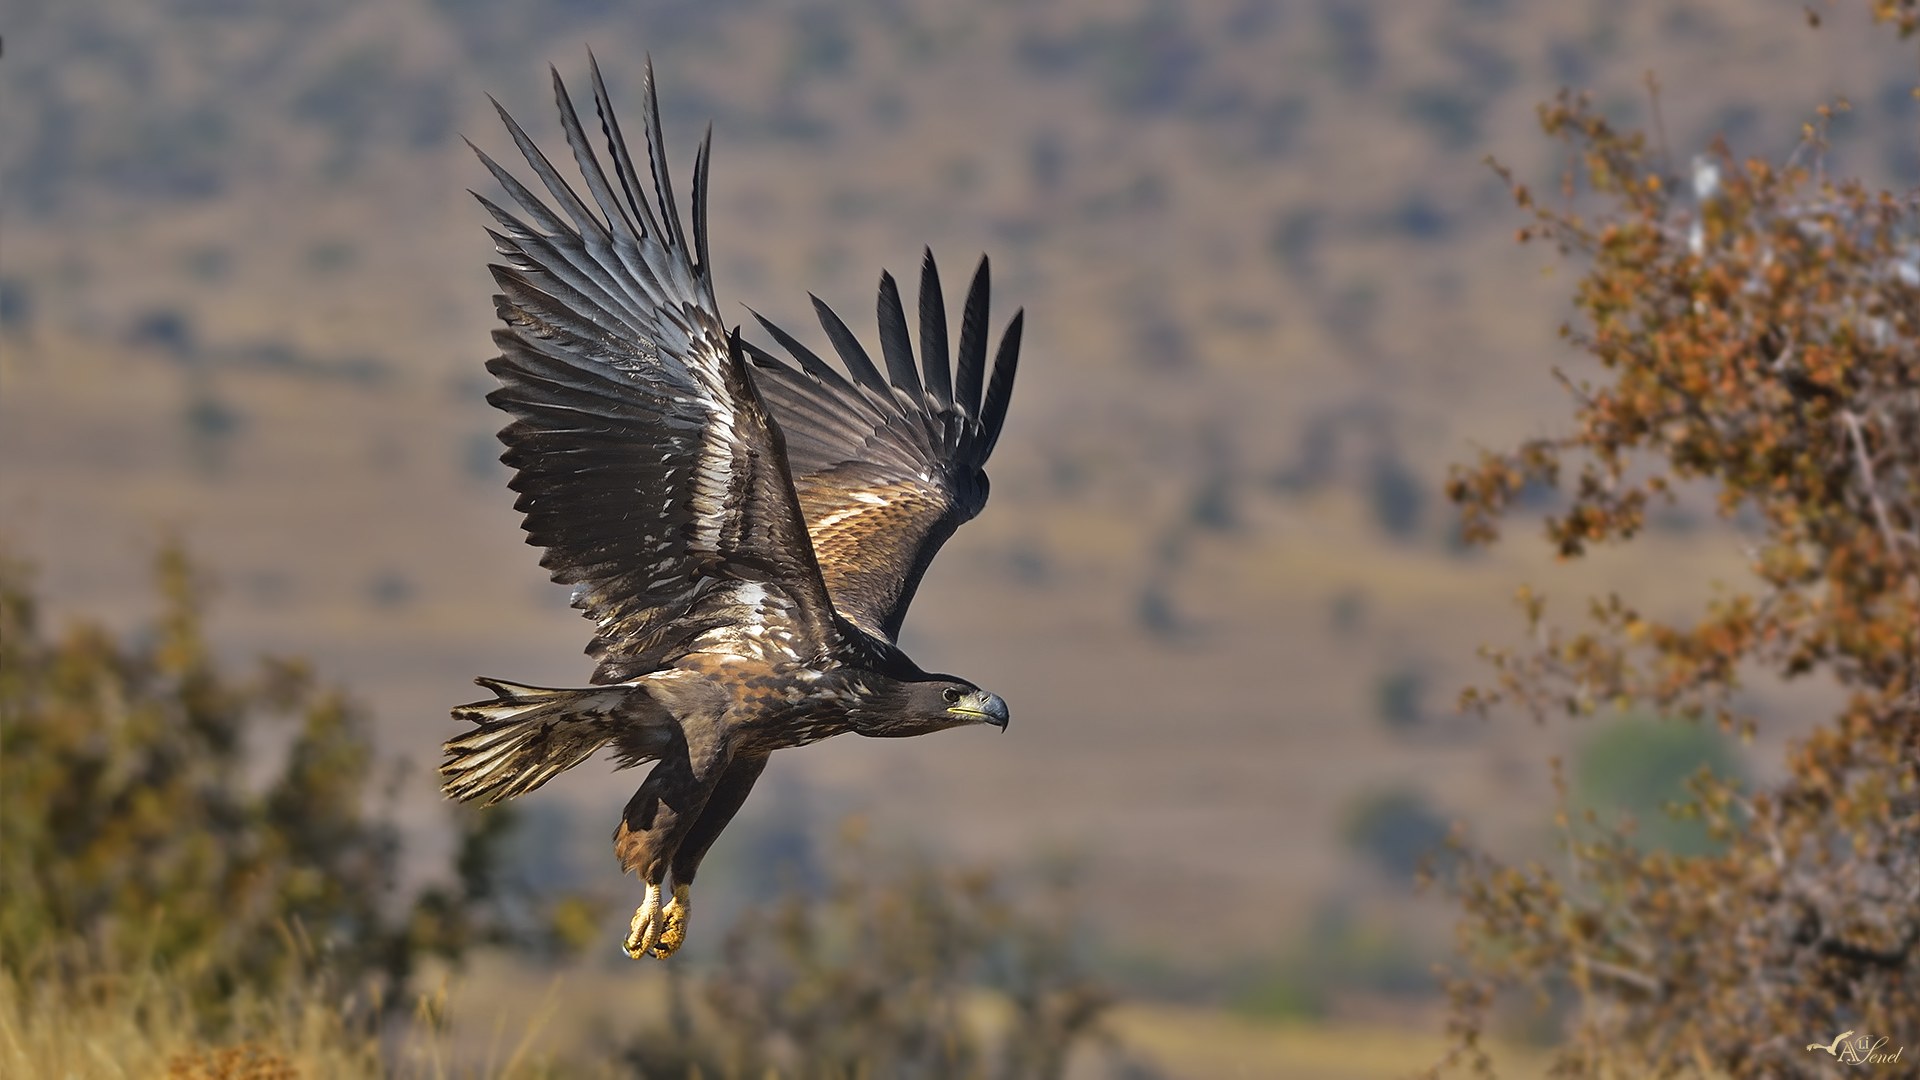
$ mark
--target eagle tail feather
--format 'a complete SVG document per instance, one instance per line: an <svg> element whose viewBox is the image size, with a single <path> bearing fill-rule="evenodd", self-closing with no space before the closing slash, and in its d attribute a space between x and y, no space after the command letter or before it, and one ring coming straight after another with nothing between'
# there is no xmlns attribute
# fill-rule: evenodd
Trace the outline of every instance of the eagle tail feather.
<svg viewBox="0 0 1920 1080"><path fill-rule="evenodd" d="M645 693L632 686L601 686L583 689L554 689L525 686L481 677L475 681L496 693L495 699L459 706L452 711L454 718L473 722L477 728L444 744L449 757L440 767L445 795L462 801L481 800L487 805L537 789L553 777L585 760L620 734L621 721L629 718L634 697L645 699Z"/></svg>

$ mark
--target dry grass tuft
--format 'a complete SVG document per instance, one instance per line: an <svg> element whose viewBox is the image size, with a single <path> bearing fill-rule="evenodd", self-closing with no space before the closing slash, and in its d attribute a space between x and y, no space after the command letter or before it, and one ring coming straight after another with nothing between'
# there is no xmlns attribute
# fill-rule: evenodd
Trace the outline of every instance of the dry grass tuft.
<svg viewBox="0 0 1920 1080"><path fill-rule="evenodd" d="M212 1032L194 1010L192 983L151 971L124 973L89 973L42 979L0 977L0 1077L57 1077L66 1080L354 1080L392 1076L381 1061L377 1036L320 993L289 991L273 999L236 994L228 1020Z"/></svg>
<svg viewBox="0 0 1920 1080"><path fill-rule="evenodd" d="M249 1042L219 1050L203 1049L175 1055L169 1064L165 1080L300 1080L300 1072L285 1056L255 1043Z"/></svg>

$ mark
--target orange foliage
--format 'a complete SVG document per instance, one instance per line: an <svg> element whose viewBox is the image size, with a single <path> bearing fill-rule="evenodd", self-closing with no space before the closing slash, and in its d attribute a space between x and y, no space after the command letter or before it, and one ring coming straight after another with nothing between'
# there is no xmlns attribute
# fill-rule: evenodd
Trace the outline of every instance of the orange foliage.
<svg viewBox="0 0 1920 1080"><path fill-rule="evenodd" d="M1538 718L1630 705L1750 733L1733 700L1742 668L1834 680L1850 695L1842 712L1792 749L1784 782L1753 793L1706 774L1695 779L1693 806L1725 848L1689 858L1637 850L1622 834L1587 843L1561 821L1572 870L1506 866L1476 854L1453 887L1465 911L1461 943L1474 971L1454 984L1456 1062L1487 1068L1477 1049L1483 1017L1499 987L1529 986L1573 1000L1558 1074L1814 1076L1828 1059L1804 1048L1848 1029L1920 1041L1920 651L1920 201L1823 177L1817 132L1786 166L1737 159L1721 144L1678 177L1650 154L1644 135L1614 129L1581 98L1565 95L1542 111L1543 127L1578 151L1587 185L1606 209L1592 220L1541 204L1507 176L1518 203L1534 215L1521 240L1548 240L1592 265L1575 294L1578 321L1562 333L1602 365L1598 381L1562 380L1575 401L1573 431L1484 456L1449 480L1469 538L1488 543L1528 483L1564 487L1569 499L1545 528L1563 558L1578 558L1591 544L1629 541L1645 524L1648 507L1687 480L1713 486L1721 515L1751 517L1751 591L1718 599L1690 624L1655 622L1614 596L1591 602L1588 626L1574 633L1546 625L1542 598L1522 590L1532 648L1489 651L1495 684L1463 695L1468 708L1515 704ZM1904 34L1914 31L1914 3L1876 5Z"/></svg>

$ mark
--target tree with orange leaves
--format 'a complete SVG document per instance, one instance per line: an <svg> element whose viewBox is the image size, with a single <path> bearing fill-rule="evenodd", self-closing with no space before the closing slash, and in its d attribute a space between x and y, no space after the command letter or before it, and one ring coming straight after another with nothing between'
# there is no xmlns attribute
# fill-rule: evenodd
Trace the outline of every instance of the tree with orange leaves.
<svg viewBox="0 0 1920 1080"><path fill-rule="evenodd" d="M1791 749L1784 781L1756 792L1703 772L1684 811L1704 818L1721 849L1694 857L1638 850L1624 833L1561 826L1571 870L1508 866L1473 853L1449 885L1465 911L1460 934L1469 973L1452 981L1457 1045L1448 1062L1491 1074L1479 1044L1486 1009L1501 987L1567 993L1574 1005L1555 1071L1561 1075L1821 1076L1836 1052L1920 1055L1920 201L1821 175L1819 127L1785 167L1737 160L1720 144L1683 178L1662 165L1642 134L1615 129L1581 98L1565 95L1541 111L1544 128L1576 149L1588 187L1607 209L1590 219L1544 205L1502 172L1532 222L1519 234L1591 263L1575 294L1576 323L1562 332L1602 365L1596 381L1563 380L1575 402L1575 427L1456 469L1448 485L1470 540L1488 543L1528 483L1564 487L1569 498L1545 529L1563 557L1633 537L1681 481L1710 484L1723 516L1745 511L1762 523L1749 551L1753 583L1684 626L1651 619L1615 597L1593 602L1583 630L1550 628L1539 596L1521 594L1534 647L1489 651L1495 684L1464 694L1467 708L1517 705L1537 718L1631 705L1750 734L1734 699L1743 667L1790 678L1829 677L1847 691L1843 709ZM1875 11L1909 35L1916 27L1912 0L1880 0ZM1887 1042L1860 1052L1853 1034Z"/></svg>

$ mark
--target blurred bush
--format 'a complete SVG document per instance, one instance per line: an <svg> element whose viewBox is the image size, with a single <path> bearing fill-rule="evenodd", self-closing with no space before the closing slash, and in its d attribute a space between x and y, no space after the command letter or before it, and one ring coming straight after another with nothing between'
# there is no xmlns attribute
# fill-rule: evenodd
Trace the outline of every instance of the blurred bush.
<svg viewBox="0 0 1920 1080"><path fill-rule="evenodd" d="M1241 1011L1266 1019L1310 1019L1324 1017L1339 997L1353 994L1417 999L1430 995L1437 985L1429 962L1403 930L1389 922L1354 915L1352 902L1341 900L1325 904L1296 940L1269 963L1267 972L1237 999Z"/></svg>
<svg viewBox="0 0 1920 1080"><path fill-rule="evenodd" d="M0 967L17 980L49 978L84 952L83 968L164 970L210 1007L244 987L265 991L322 967L337 981L395 1001L417 957L430 951L451 957L485 935L465 894L442 888L412 901L396 895L397 832L388 815L396 774L376 768L365 715L341 692L321 687L301 661L266 659L245 677L221 668L202 633L203 583L178 545L166 547L156 561L162 612L152 625L123 636L84 622L57 636L46 633L22 563L0 559ZM267 768L248 752L276 739L287 739L286 752ZM462 844L485 846L484 828L468 827Z"/></svg>
<svg viewBox="0 0 1920 1080"><path fill-rule="evenodd" d="M1411 666L1402 666L1382 674L1375 681L1373 689L1376 716L1391 730L1402 732L1418 727L1423 719L1422 699L1425 689L1426 678L1419 669Z"/></svg>
<svg viewBox="0 0 1920 1080"><path fill-rule="evenodd" d="M24 334L30 332L34 323L34 293L29 282L14 278L0 278L0 330Z"/></svg>
<svg viewBox="0 0 1920 1080"><path fill-rule="evenodd" d="M1389 535L1397 539L1406 539L1419 531L1425 508L1427 484L1410 470L1396 452L1384 447L1376 455L1371 465L1368 486L1369 501L1376 524Z"/></svg>
<svg viewBox="0 0 1920 1080"><path fill-rule="evenodd" d="M900 1076L970 1080L1052 1080L1064 1076L1076 1048L1100 1046L1123 1058L1100 1022L1113 1000L1081 968L1070 875L1059 871L1040 890L1019 890L1005 877L980 869L943 869L921 861L883 861L864 843L858 819L851 821L822 894L792 888L781 901L750 910L729 933L719 967L703 976L681 976L667 1024L630 1042L623 1056L643 1077L717 1076L819 1078Z"/></svg>
<svg viewBox="0 0 1920 1080"><path fill-rule="evenodd" d="M1451 826L1430 808L1424 795L1414 791L1395 789L1366 796L1349 810L1343 829L1343 838L1349 847L1367 858L1392 880L1412 885L1423 868L1442 869L1451 863L1452 853L1445 847Z"/></svg>

